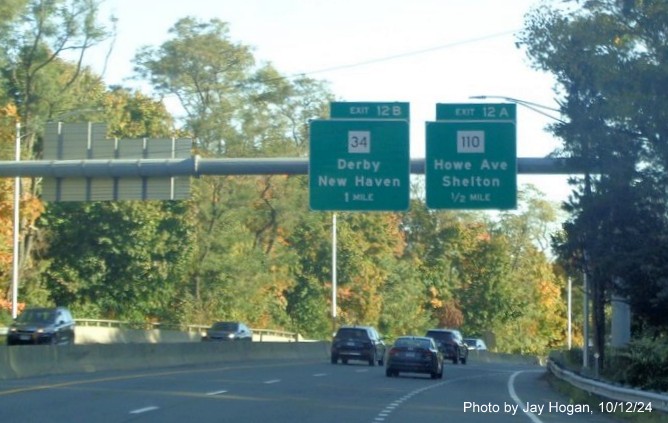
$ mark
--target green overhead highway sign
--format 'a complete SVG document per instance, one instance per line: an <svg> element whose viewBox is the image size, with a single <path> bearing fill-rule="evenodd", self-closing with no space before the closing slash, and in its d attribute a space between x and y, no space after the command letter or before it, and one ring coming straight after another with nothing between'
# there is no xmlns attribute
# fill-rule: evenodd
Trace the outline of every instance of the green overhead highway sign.
<svg viewBox="0 0 668 423"><path fill-rule="evenodd" d="M440 209L511 209L517 206L517 172L515 104L437 104L437 122L427 122L426 131L426 153L425 164L426 186L426 203L429 208Z"/></svg>
<svg viewBox="0 0 668 423"><path fill-rule="evenodd" d="M408 122L404 120L386 120L335 119L331 120L313 120L310 125L309 194L311 210L348 211L403 211L409 208L409 183L410 167Z"/></svg>
<svg viewBox="0 0 668 423"><path fill-rule="evenodd" d="M408 102L330 102L330 118L357 119L400 119L409 120L410 110Z"/></svg>

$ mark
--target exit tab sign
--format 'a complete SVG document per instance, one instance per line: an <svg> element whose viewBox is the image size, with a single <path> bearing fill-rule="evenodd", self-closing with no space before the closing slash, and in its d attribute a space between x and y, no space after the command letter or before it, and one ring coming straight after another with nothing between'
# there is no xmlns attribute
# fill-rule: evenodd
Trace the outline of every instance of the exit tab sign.
<svg viewBox="0 0 668 423"><path fill-rule="evenodd" d="M330 118L355 119L396 119L409 120L410 110L408 102L330 102Z"/></svg>
<svg viewBox="0 0 668 423"><path fill-rule="evenodd" d="M482 104L450 103L440 103L436 105L436 120L441 121L445 120L450 121L469 120L482 121L507 121L516 122L516 104L512 103Z"/></svg>

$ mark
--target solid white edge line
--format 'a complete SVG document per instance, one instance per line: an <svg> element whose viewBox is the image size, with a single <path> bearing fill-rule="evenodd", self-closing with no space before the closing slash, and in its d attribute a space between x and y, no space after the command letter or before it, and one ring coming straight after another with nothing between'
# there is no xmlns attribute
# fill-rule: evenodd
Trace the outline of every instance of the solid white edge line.
<svg viewBox="0 0 668 423"><path fill-rule="evenodd" d="M507 385L508 391L510 395L513 400L528 417L535 423L543 423L536 415L528 411L524 411L524 404L518 396L514 388L514 383L515 379L519 374L525 371L517 371L512 374L508 381Z"/></svg>

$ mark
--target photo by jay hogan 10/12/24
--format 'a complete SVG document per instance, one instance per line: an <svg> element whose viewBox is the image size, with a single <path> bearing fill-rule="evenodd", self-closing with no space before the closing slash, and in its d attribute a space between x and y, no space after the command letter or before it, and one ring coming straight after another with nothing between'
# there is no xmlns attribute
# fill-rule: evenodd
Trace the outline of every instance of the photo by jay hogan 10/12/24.
<svg viewBox="0 0 668 423"><path fill-rule="evenodd" d="M502 404L467 402L463 403L463 411L466 413L494 414L499 413L509 414L514 416L518 413L531 413L539 416L545 414L564 414L568 415L583 414L593 414L593 410L591 406L587 404L569 404L557 402L549 402L545 404L531 403L527 402L521 406L514 403L505 402Z"/></svg>
<svg viewBox="0 0 668 423"><path fill-rule="evenodd" d="M551 401L543 404L527 402L521 405L511 402L503 402L503 404L470 402L468 401L463 403L463 411L466 413L472 413L491 414L500 413L514 415L521 413L533 414L539 416L546 414L562 414L570 416L578 414L594 414L595 411L601 413L607 414L616 413L651 413L653 410L651 402L633 401L602 401L595 405L586 404L566 403Z"/></svg>

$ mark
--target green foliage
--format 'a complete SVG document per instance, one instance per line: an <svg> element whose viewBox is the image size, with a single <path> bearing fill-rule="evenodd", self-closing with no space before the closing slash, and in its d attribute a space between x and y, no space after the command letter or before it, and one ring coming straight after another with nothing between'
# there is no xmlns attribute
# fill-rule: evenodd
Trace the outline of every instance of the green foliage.
<svg viewBox="0 0 668 423"><path fill-rule="evenodd" d="M424 285L420 278L420 274L410 262L404 260L397 263L396 267L390 274L386 283L382 288L383 306L378 327L380 332L385 336L392 338L408 334L423 335L428 328L435 326L435 322L431 316L424 300L425 296Z"/></svg>
<svg viewBox="0 0 668 423"><path fill-rule="evenodd" d="M185 211L183 204L165 202L161 203L92 203L78 204L58 203L50 207L43 217L41 224L49 229L49 248L45 254L51 263L44 276L55 303L70 306L77 315L80 308L86 308L89 313L93 304L97 316L138 321L149 318L169 320L169 311L188 264L189 247L188 226L184 225L180 217Z"/></svg>
<svg viewBox="0 0 668 423"><path fill-rule="evenodd" d="M290 317L291 321L290 328L294 331L303 335L304 337L312 339L327 339L331 336L332 328L331 319L329 311L331 306L326 300L331 292L331 286L329 293L326 289L326 286L321 282L317 280L299 280L297 284L286 293L287 306L286 307L286 312Z"/></svg>
<svg viewBox="0 0 668 423"><path fill-rule="evenodd" d="M233 122L244 122L243 116L254 103L249 97L249 91L246 87L250 80L255 62L249 47L230 41L228 24L216 19L203 23L192 18L185 18L178 21L169 32L174 36L158 48L146 47L135 57L136 69L139 74L150 81L159 94L176 95L188 117L187 127L199 141L202 150L216 154L226 154L233 157L250 156L253 148L252 139L245 139L243 131L239 132Z"/></svg>
<svg viewBox="0 0 668 423"><path fill-rule="evenodd" d="M398 226L398 218L392 214L378 213L376 214L347 214L339 218L339 224L337 264L339 265L338 278L340 315L342 322L357 324L377 324L382 306L381 289L386 282L392 268L392 264L403 252L403 238Z"/></svg>
<svg viewBox="0 0 668 423"><path fill-rule="evenodd" d="M184 134L175 133L173 118L167 111L163 102L147 96L138 91L132 92L121 87L113 87L104 96L103 101L104 119L108 127L109 137L130 139L147 138L185 137Z"/></svg>
<svg viewBox="0 0 668 423"><path fill-rule="evenodd" d="M657 338L643 337L633 341L625 348L608 355L609 365L605 366L609 373L609 377L613 380L639 389L646 390L664 392L668 391L668 338Z"/></svg>
<svg viewBox="0 0 668 423"><path fill-rule="evenodd" d="M642 336L633 340L625 348L609 348L605 355L605 362L599 377L611 383L648 391L668 392L668 343L666 337ZM577 373L581 371L583 359L581 348L568 351L564 350L554 350L550 352L550 359L563 368Z"/></svg>
<svg viewBox="0 0 668 423"><path fill-rule="evenodd" d="M12 322L12 318L11 313L7 310L4 309L0 309L0 326L9 326Z"/></svg>
<svg viewBox="0 0 668 423"><path fill-rule="evenodd" d="M99 0L28 0L8 2L0 11L10 19L5 23L7 31L0 38L3 48L2 80L6 92L10 93L18 107L24 126L30 136L26 141L28 151L32 151L35 140L34 134L40 133L45 121L59 118L76 110L88 109L102 96L103 88L100 78L84 68L81 59L89 48L104 40L109 35L106 28L98 22Z"/></svg>
<svg viewBox="0 0 668 423"><path fill-rule="evenodd" d="M287 237L286 242L297 254L298 262L294 267L292 273L295 284L284 291L287 300L286 311L291 321L291 328L315 339L327 339L331 337L332 330L331 315L331 292L332 288L331 265L331 229L328 218L330 214L322 213L301 213L301 221Z"/></svg>

